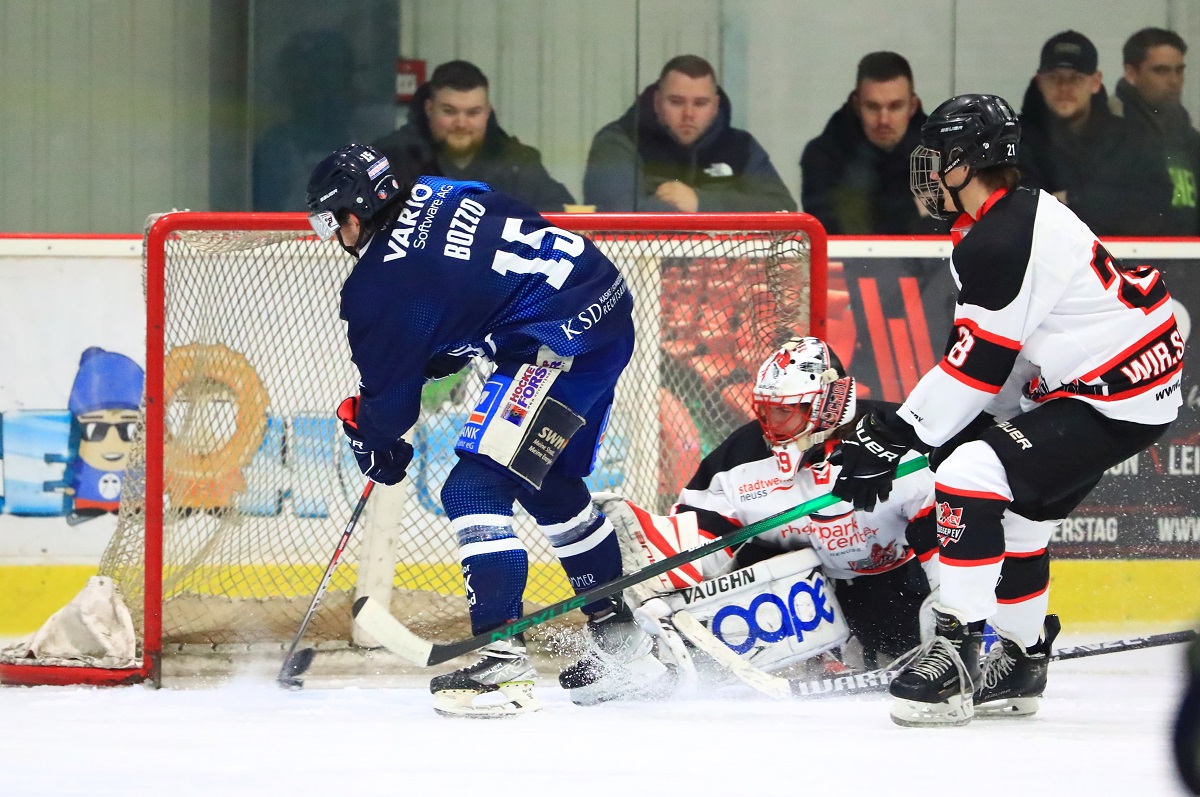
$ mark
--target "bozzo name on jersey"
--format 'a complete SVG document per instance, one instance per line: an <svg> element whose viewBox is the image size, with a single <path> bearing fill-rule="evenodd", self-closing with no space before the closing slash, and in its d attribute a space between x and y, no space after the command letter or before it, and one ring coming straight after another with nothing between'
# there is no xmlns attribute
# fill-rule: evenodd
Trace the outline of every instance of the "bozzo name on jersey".
<svg viewBox="0 0 1200 797"><path fill-rule="evenodd" d="M455 211L446 234L446 243L443 250L444 256L464 260L470 260L471 252L470 248L473 244L476 231L481 220L486 211L481 204L465 196Z"/></svg>

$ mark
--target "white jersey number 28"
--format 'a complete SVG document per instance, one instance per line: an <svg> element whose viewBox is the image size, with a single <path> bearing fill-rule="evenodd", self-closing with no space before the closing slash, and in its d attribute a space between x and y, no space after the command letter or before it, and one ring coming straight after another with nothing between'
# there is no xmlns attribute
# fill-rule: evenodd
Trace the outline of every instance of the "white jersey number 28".
<svg viewBox="0 0 1200 797"><path fill-rule="evenodd" d="M575 264L573 260L584 252L585 242L581 236L556 227L543 227L526 234L522 232L522 219L509 217L506 221L501 236L505 241L522 243L539 252L547 235L553 235L553 249L562 252L566 257L547 259L504 251L496 252L491 268L502 275L513 273L529 274L540 273L545 275L547 283L556 289L560 289L570 274Z"/></svg>

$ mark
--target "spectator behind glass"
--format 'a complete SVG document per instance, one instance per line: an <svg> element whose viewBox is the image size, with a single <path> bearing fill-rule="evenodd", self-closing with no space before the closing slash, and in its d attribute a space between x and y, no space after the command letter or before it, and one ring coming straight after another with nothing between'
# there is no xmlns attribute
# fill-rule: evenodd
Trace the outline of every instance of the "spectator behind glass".
<svg viewBox="0 0 1200 797"><path fill-rule="evenodd" d="M357 95L354 83L355 55L350 41L339 31L304 31L293 36L284 43L274 64L278 76L280 96L285 112L284 119L266 130L254 143L252 204L255 211L291 211L304 206L308 174L331 150L356 137L355 106Z"/></svg>
<svg viewBox="0 0 1200 797"><path fill-rule="evenodd" d="M1127 123L1109 111L1096 49L1087 36L1072 30L1055 35L1043 46L1038 71L1026 91L1021 112L1022 140L1019 149L1020 167L1027 183L1053 193L1099 236L1164 234L1172 189L1160 153L1140 142Z"/></svg>
<svg viewBox="0 0 1200 797"><path fill-rule="evenodd" d="M667 62L657 82L648 87L621 118L603 127L593 138L584 179L585 202L602 211L796 211L796 205L765 151L749 132L731 127L731 102L718 84L712 65L696 55L680 55Z"/></svg>
<svg viewBox="0 0 1200 797"><path fill-rule="evenodd" d="M905 57L893 52L873 52L863 57L858 64L855 88L844 105L833 114L821 135L808 142L801 157L801 203L804 211L818 218L830 234L931 234L948 232L948 223L932 218L914 198L909 188L909 157L919 142L920 128L926 117L915 92L911 68Z"/></svg>
<svg viewBox="0 0 1200 797"><path fill-rule="evenodd" d="M429 81L418 89L411 103L407 122L394 132L374 142L373 146L387 156L395 174L404 178L435 172L455 180L479 181L529 204L541 212L560 212L575 200L565 186L553 179L543 165L538 150L507 134L499 125L489 99L489 81L479 68L467 61L455 60L438 65Z"/></svg>
<svg viewBox="0 0 1200 797"><path fill-rule="evenodd" d="M1192 127L1189 115L1180 102L1183 83L1187 45L1177 33L1153 27L1139 30L1127 40L1123 48L1124 76L1116 84L1115 95L1109 102L1111 112L1123 117L1143 142L1162 151L1173 187L1173 191L1166 229L1167 234L1189 236L1200 234L1200 213L1197 202L1197 184L1200 179L1200 133Z"/></svg>

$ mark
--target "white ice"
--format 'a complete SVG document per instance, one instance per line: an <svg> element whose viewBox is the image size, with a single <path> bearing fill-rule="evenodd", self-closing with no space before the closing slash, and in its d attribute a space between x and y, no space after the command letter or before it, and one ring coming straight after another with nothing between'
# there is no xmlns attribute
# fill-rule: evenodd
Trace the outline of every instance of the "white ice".
<svg viewBox="0 0 1200 797"><path fill-rule="evenodd" d="M1170 759L1169 726L1181 691L1181 647L1168 647L1055 663L1040 714L1022 719L977 720L963 728L905 729L890 723L886 696L818 701L773 701L755 696L716 695L658 704L609 704L588 708L575 707L552 682L542 687L543 712L509 720L453 720L435 716L424 688L310 688L297 692L281 691L269 681L236 680L216 689L0 688L0 791L6 795L171 795L282 795L355 795L553 797L652 795L656 797L806 795L868 795L883 797L992 794L1021 796L1184 795Z"/></svg>

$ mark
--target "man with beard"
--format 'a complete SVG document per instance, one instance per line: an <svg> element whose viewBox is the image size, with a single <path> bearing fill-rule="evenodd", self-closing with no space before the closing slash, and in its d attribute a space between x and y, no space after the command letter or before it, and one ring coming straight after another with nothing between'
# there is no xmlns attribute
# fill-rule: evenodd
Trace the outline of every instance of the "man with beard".
<svg viewBox="0 0 1200 797"><path fill-rule="evenodd" d="M435 173L455 180L483 182L532 206L540 212L563 212L564 205L575 203L570 192L547 173L538 151L506 133L499 125L489 99L487 78L478 67L466 61L456 60L442 64L435 69L428 83L419 88L413 99L408 123L372 145L388 158L395 173L406 178Z"/></svg>
<svg viewBox="0 0 1200 797"><path fill-rule="evenodd" d="M1069 207L1099 236L1130 235L1150 236L1165 234L1172 190L1161 154L1140 141L1126 122L1110 113L1098 63L1098 53L1092 42L1081 33L1069 29L1050 38L1042 48L1038 71L1025 93L1020 119L1023 134L1019 165L1028 185L1047 191Z"/></svg>

